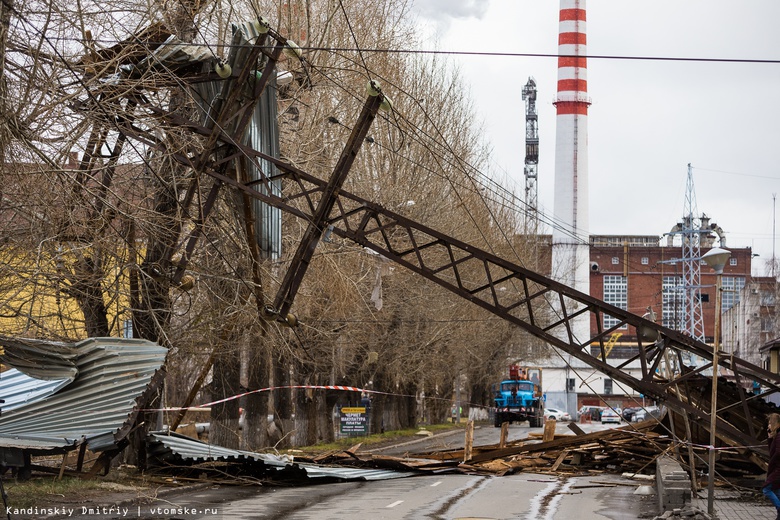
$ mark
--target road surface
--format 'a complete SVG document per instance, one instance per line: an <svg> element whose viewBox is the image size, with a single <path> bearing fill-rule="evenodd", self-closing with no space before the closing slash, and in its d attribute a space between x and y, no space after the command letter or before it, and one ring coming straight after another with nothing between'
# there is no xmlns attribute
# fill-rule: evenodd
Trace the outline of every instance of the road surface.
<svg viewBox="0 0 780 520"><path fill-rule="evenodd" d="M638 495L634 493L644 482L633 481L618 475L576 476L523 473L501 477L453 474L425 475L376 481L318 484L305 486L266 485L246 487L214 485L158 498L152 504L99 512L88 514L78 511L72 517L88 520L130 518L158 519L239 520L364 520L427 519L438 520L461 519L592 520L629 520L654 517L657 510L656 495ZM462 430L380 450L382 454L402 456L406 453L462 447L464 438ZM497 443L500 429L487 425L475 428L475 445ZM531 429L524 423L510 425L509 440L523 438L542 428ZM579 424L585 432L609 428L615 425ZM570 433L565 422L556 426L559 433Z"/></svg>

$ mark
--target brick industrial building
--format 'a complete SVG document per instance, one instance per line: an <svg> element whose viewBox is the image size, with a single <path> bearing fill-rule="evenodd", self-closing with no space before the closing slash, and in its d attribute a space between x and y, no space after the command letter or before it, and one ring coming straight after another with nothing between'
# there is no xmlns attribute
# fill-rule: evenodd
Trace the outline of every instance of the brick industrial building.
<svg viewBox="0 0 780 520"><path fill-rule="evenodd" d="M590 295L638 315L643 315L652 309L656 322L675 330L684 330L684 298L682 254L681 246L657 235L595 235L590 237ZM720 349L728 354L732 353L752 363L774 371L780 371L780 341L775 341L775 283L772 277L753 277L751 273L753 256L752 248L727 247L731 254L722 274L722 314L720 322ZM641 397L630 388L626 388L574 360L565 361L553 355L545 371L545 391L548 397L547 406L566 408L571 414L584 405L591 405L636 406ZM704 341L710 344L714 342L716 274L705 264L701 264L699 286ZM619 364L637 353L637 339L635 329L616 329L614 346L610 350L608 362ZM590 325L592 335L614 326L608 315L600 325L593 316ZM702 236L701 254L718 245L714 234ZM623 368L629 372L637 368L630 364Z"/></svg>

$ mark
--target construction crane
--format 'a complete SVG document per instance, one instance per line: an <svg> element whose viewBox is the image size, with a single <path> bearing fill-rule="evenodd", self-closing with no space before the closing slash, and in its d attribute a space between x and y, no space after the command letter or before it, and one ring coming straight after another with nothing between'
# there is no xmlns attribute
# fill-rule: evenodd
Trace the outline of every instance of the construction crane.
<svg viewBox="0 0 780 520"><path fill-rule="evenodd" d="M522 91L522 98L525 102L526 111L525 116L526 125L525 138L525 165L524 169L525 181L525 198L526 206L529 212L529 218L533 220L532 227L535 231L538 218L538 195L537 182L539 151L538 118L536 106L537 93L535 80L530 76Z"/></svg>

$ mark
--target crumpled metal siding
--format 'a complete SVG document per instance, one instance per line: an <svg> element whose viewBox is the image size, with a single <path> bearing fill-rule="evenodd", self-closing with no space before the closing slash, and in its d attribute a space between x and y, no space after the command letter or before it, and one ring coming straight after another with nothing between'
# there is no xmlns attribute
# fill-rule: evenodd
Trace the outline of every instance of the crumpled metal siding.
<svg viewBox="0 0 780 520"><path fill-rule="evenodd" d="M277 91L275 74L270 79L254 110L242 143L248 145L253 149L274 157L280 157L277 103ZM282 217L281 210L254 198L252 202L255 215L255 233L263 259L277 260L281 257L282 249L281 229ZM210 129L214 124L214 115L218 113L233 88L237 88L232 79L197 83L192 85L202 118L202 124ZM226 62L236 71L245 62L259 34L252 22L243 22L233 26L233 37ZM278 173L276 166L268 160L258 159L259 168L253 161L248 161L248 174L251 181L256 183L254 188L262 193L282 196L282 180L276 177ZM257 182L264 176L276 179L266 182ZM262 64L257 72L262 72Z"/></svg>
<svg viewBox="0 0 780 520"><path fill-rule="evenodd" d="M71 344L60 342L53 342L23 338L15 338L0 336L0 343L6 351L2 356L3 363L13 367L33 378L48 380L72 379L77 373L75 358L76 354Z"/></svg>
<svg viewBox="0 0 780 520"><path fill-rule="evenodd" d="M4 409L0 419L0 446L27 448L36 450L57 449L72 449L82 439L86 440L91 451L100 451L114 447L118 440L117 435L137 413L136 400L143 395L154 375L164 363L167 349L146 340L114 338L91 338L73 345L58 345L48 350L40 344L36 360L64 358L73 359L77 373L71 382L48 395L33 397L11 409ZM0 373L0 397L15 394L12 385L19 385L20 377L5 378ZM0 337L0 344L7 350L2 360L10 365L14 360L6 354L14 351L15 345ZM45 371L45 362L36 366L36 371ZM23 385L35 386L35 379L30 378ZM62 366L55 363L55 370L60 370Z"/></svg>
<svg viewBox="0 0 780 520"><path fill-rule="evenodd" d="M383 480L413 476L419 473L379 469L373 469L327 466L310 463L295 462L292 457L285 455L264 454L226 448L202 442L176 433L160 432L149 432L147 454L160 460L174 462L181 461L195 463L211 461L231 462L254 461L264 464L266 471L281 472L288 470L303 471L308 479L325 478L347 480Z"/></svg>
<svg viewBox="0 0 780 520"><path fill-rule="evenodd" d="M43 399L57 391L71 382L72 378L65 379L43 380L32 378L16 369L10 369L0 374L0 395L5 402L0 405L3 413L5 413L27 403Z"/></svg>

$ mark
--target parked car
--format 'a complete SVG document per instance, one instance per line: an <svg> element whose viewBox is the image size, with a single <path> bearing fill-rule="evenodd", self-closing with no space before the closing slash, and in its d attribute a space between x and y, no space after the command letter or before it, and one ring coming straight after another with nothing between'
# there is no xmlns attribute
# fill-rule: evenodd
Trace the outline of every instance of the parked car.
<svg viewBox="0 0 780 520"><path fill-rule="evenodd" d="M567 412L552 408L545 408L544 414L547 419L554 419L557 421L571 421L571 415Z"/></svg>
<svg viewBox="0 0 780 520"><path fill-rule="evenodd" d="M648 407L641 408L635 413L632 419L632 422L638 422L646 420L652 418L660 418L662 410L657 406L646 406Z"/></svg>
<svg viewBox="0 0 780 520"><path fill-rule="evenodd" d="M623 419L628 422L631 422L634 415L637 411L641 410L641 408L639 407L628 407L623 410L621 416L622 414Z"/></svg>
<svg viewBox="0 0 780 520"><path fill-rule="evenodd" d="M593 421L601 421L601 413L604 409L604 407L596 406L584 406L580 408L577 414L577 420L581 421L583 417L586 417Z"/></svg>
<svg viewBox="0 0 780 520"><path fill-rule="evenodd" d="M610 408L607 408L602 411L601 416L601 424L611 423L615 423L620 424L621 420L621 416L614 410Z"/></svg>

